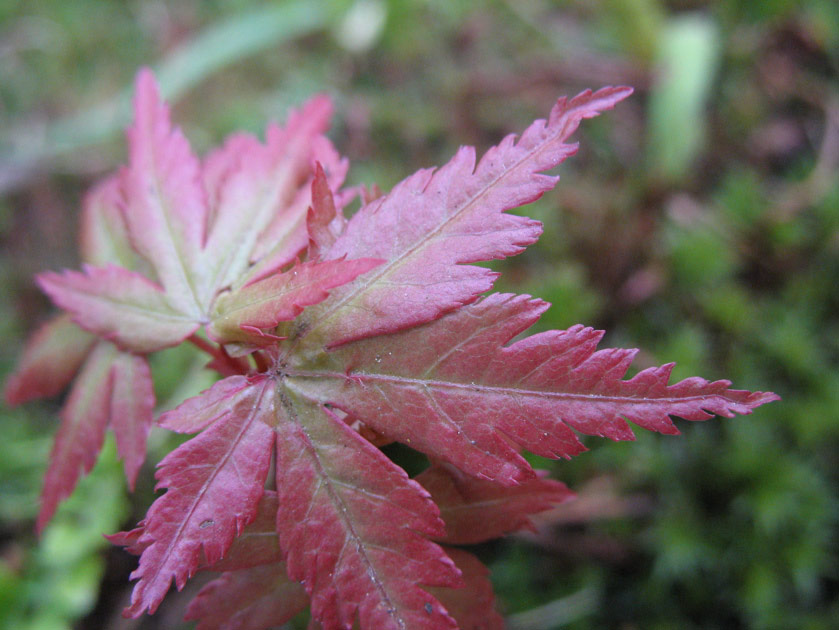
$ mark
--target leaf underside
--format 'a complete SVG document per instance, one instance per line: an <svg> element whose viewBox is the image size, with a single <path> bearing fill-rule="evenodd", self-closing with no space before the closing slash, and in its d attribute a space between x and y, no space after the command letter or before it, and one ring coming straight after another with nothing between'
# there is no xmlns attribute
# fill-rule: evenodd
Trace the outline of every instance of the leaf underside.
<svg viewBox="0 0 839 630"><path fill-rule="evenodd" d="M522 529L533 530L534 526L529 517L533 514L546 510L572 499L575 495L562 483L541 476L510 487L466 475L455 467L448 464L436 463L415 478L431 495L439 509L446 526L445 536L436 540L448 544L474 544L491 540Z"/></svg>

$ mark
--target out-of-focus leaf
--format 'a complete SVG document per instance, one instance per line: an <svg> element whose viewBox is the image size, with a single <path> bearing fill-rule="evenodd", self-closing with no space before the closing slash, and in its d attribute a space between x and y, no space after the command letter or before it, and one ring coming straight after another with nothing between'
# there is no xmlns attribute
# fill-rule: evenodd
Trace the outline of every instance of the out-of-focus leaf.
<svg viewBox="0 0 839 630"><path fill-rule="evenodd" d="M659 0L608 0L603 4L606 9L604 18L616 33L617 37L626 49L643 60L648 61L652 59L656 51L656 43L660 35L665 17L663 9Z"/></svg>
<svg viewBox="0 0 839 630"><path fill-rule="evenodd" d="M415 478L430 494L439 508L446 527L445 536L436 539L441 542L449 544L473 544L487 541L520 530L536 530L530 516L556 506L575 496L562 482L544 478L544 474L515 486L504 486L466 475L452 466L445 464L435 464Z"/></svg>
<svg viewBox="0 0 839 630"><path fill-rule="evenodd" d="M200 324L189 316L182 313L171 303L169 296L156 285L140 274L112 265L100 268L84 265L84 273L66 270L62 273L46 272L38 276L39 285L53 300L56 304L73 314L75 322L85 329L112 341L125 350L146 353L177 345L197 329Z"/></svg>
<svg viewBox="0 0 839 630"><path fill-rule="evenodd" d="M705 109L720 53L720 45L716 25L709 17L693 14L670 19L663 29L658 47L656 80L650 95L648 145L650 165L656 175L668 181L677 181L685 177L702 147L706 132Z"/></svg>
<svg viewBox="0 0 839 630"><path fill-rule="evenodd" d="M206 237L210 212L205 193L201 185L200 163L180 129L171 124L168 104L161 100L154 75L146 67L137 74L134 104L134 121L127 131L129 147L129 164L121 173L121 182L124 199L124 216L131 244L154 268L156 277L167 293L172 304L183 313L198 316L203 313L211 300L213 287L210 283L200 257Z"/></svg>
<svg viewBox="0 0 839 630"><path fill-rule="evenodd" d="M288 238L288 232L301 232L296 240L290 239L287 255L280 265L293 260L304 246L306 240L304 219L310 199L310 167L319 143L326 142L322 135L328 128L333 108L329 97L321 95L309 100L301 109L290 112L285 126L269 124L264 145L252 136L240 134L233 137L206 158L203 173L212 202L212 219L204 255L211 286L220 290L240 281L250 262L260 257L259 242L267 228L282 217L282 236ZM272 247L278 244L275 237Z"/></svg>
<svg viewBox="0 0 839 630"><path fill-rule="evenodd" d="M446 552L461 572L464 586L459 588L429 588L430 592L440 600L457 623L460 630L503 630L505 626L503 619L494 606L495 599L493 589L489 579L489 570L473 555L458 548L448 548Z"/></svg>
<svg viewBox="0 0 839 630"><path fill-rule="evenodd" d="M29 400L54 396L62 391L70 382L95 342L95 338L89 333L81 329L71 321L69 316L65 314L54 318L42 326L29 341L17 370L7 381L4 390L5 402L10 405L20 404Z"/></svg>

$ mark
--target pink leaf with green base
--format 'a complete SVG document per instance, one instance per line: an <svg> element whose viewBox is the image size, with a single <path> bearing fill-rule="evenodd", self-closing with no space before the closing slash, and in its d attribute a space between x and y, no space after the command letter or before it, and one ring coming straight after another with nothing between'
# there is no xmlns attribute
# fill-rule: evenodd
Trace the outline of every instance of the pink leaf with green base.
<svg viewBox="0 0 839 630"><path fill-rule="evenodd" d="M281 237L295 231L290 227L301 222L304 230L306 206L289 213L299 189L305 185L310 175L314 141L328 128L333 106L326 96L318 96L309 101L300 112L292 112L285 127L268 126L265 145L240 136L208 159L207 166L211 167L212 195L218 203L208 237L204 259L213 288L220 289L232 286L242 279L251 261L265 254L257 251L258 239L277 220L284 228ZM284 263L293 261L305 243L293 247ZM225 172L222 177L215 172Z"/></svg>
<svg viewBox="0 0 839 630"><path fill-rule="evenodd" d="M221 343L242 342L265 346L274 342L275 336L251 331L273 329L281 322L291 321L300 314L305 307L322 302L329 294L329 290L347 283L379 265L381 261L373 259L335 260L324 262L309 262L298 265L283 273L279 273L219 297L216 303L208 333L213 339Z"/></svg>
<svg viewBox="0 0 839 630"><path fill-rule="evenodd" d="M128 269L136 270L142 263L131 247L124 216L121 208L125 203L122 195L121 182L119 176L111 176L96 185L84 198L80 230L80 251L83 262L102 267L112 263Z"/></svg>
<svg viewBox="0 0 839 630"><path fill-rule="evenodd" d="M199 327L199 322L178 310L168 295L142 275L113 265L98 267L83 265L83 272L66 270L60 274L52 272L41 273L38 277L39 285L55 304L71 313L75 322L84 329L116 344L126 351L147 353L179 344Z"/></svg>
<svg viewBox="0 0 839 630"><path fill-rule="evenodd" d="M125 202L124 216L132 245L154 268L157 278L178 311L196 320L201 318L212 297L212 289L204 271L201 256L206 236L209 211L200 176L200 164L180 130L172 126L168 106L161 101L156 82L150 70L142 70L137 76L134 106L135 119L128 132L130 158L128 167L122 172L122 185Z"/></svg>

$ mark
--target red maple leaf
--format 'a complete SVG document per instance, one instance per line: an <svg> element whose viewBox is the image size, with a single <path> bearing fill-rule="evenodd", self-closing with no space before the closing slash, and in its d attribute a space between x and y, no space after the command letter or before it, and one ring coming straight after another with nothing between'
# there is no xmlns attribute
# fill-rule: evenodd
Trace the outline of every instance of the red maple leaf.
<svg viewBox="0 0 839 630"><path fill-rule="evenodd" d="M497 274L473 263L516 255L541 235L539 222L507 213L552 189L558 178L543 174L577 151L567 140L582 122L629 96L629 88L607 88L558 100L546 120L537 120L518 137L508 136L476 162L474 149L462 148L444 167L419 171L384 194L368 198L349 220L342 211L355 192L341 189L347 165L323 136L331 108L326 97L316 97L282 127L269 126L265 142L239 134L201 162L172 123L148 70L138 76L129 164L110 185L109 219L84 237L108 255L90 257L82 272L42 273L39 284L83 331L54 372L64 385L92 344L98 343L77 381L107 385L70 396L64 421L87 414L89 420L64 422L47 479L42 524L94 459L107 421L120 433L115 408L146 413L146 354L189 340L209 352L223 380L159 418L161 427L196 435L165 457L157 469L158 488L166 488L137 529L111 538L141 556L129 616L155 611L173 582L179 589L199 569L224 572L200 592L187 612L203 628L260 629L283 623L308 604L320 627L384 629L501 628L484 568L468 553L439 545L475 543L532 525L528 516L571 498L567 487L538 475L521 455L522 449L547 457L570 457L584 450L578 434L633 440L629 423L661 433L678 433L669 416L694 420L748 413L777 396L730 389L730 382L691 378L669 385L671 365L646 369L625 381L635 350L596 350L602 334L584 326L521 337L548 306L528 296L487 294ZM42 340L73 324L62 318L39 335L6 392L12 402L58 391L32 375L43 361ZM377 446L388 441L401 441L436 462L413 480Z"/></svg>

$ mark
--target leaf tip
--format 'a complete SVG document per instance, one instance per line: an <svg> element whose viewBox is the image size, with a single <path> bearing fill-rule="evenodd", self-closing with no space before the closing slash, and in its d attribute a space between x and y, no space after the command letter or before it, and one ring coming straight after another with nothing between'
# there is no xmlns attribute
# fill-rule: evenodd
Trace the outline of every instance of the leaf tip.
<svg viewBox="0 0 839 630"><path fill-rule="evenodd" d="M27 375L20 367L18 370L10 375L3 387L3 401L9 407L15 407L31 400L42 397L43 393L35 384L28 382Z"/></svg>
<svg viewBox="0 0 839 630"><path fill-rule="evenodd" d="M755 409L765 404L782 400L780 396L773 392L738 390L729 390L728 395L737 395L738 398L742 397L741 404L747 408L743 411L735 409L738 413L745 414L751 413Z"/></svg>
<svg viewBox="0 0 839 630"><path fill-rule="evenodd" d="M154 102L159 101L160 97L158 82L154 73L149 66L143 66L137 73L135 79L135 104Z"/></svg>

